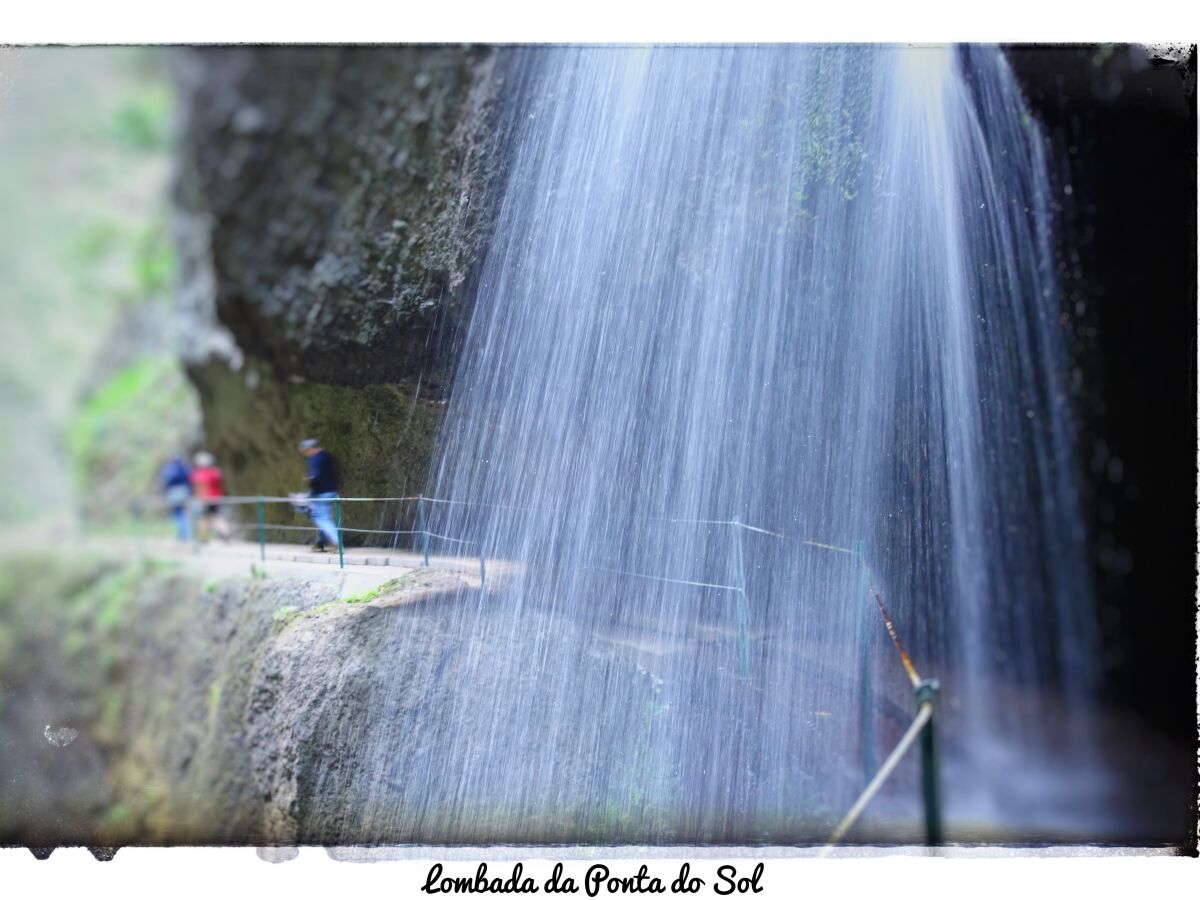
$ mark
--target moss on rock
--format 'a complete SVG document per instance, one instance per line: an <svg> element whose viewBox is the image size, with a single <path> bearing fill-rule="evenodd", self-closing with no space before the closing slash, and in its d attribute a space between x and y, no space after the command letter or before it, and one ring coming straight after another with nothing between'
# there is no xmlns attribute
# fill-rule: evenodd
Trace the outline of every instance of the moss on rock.
<svg viewBox="0 0 1200 900"><path fill-rule="evenodd" d="M316 436L335 457L342 477L342 493L349 497L397 497L415 495L423 489L443 410L442 404L421 398L413 384L383 384L354 388L325 384L279 382L265 366L234 371L218 361L193 374L199 386L210 448L227 474L227 488L234 494L281 496L304 489L305 459L297 452L298 440ZM403 528L413 512L410 504L356 503L343 504L343 524L349 528ZM285 504L268 504L265 510L267 523L293 525L306 524ZM347 543L363 541L372 536L348 534ZM247 522L254 522L253 509L239 510ZM278 532L267 535L279 540Z"/></svg>

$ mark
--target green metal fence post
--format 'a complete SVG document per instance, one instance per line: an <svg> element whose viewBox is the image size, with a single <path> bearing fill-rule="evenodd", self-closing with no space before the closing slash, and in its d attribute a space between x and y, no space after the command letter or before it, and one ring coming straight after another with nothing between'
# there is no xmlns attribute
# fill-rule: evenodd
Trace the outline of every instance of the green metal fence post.
<svg viewBox="0 0 1200 900"><path fill-rule="evenodd" d="M260 561L265 562L265 517L264 502L260 496L256 501L256 509L258 529L258 538L260 549Z"/></svg>
<svg viewBox="0 0 1200 900"><path fill-rule="evenodd" d="M419 496L418 499L419 524L422 540L423 563L425 567L429 567L429 536L426 525L426 518L425 505L423 496Z"/></svg>
<svg viewBox="0 0 1200 900"><path fill-rule="evenodd" d="M869 610L867 604L861 602L856 605L859 611L857 618L860 684L860 737L864 783L869 783L876 772L873 706L873 665L870 650L870 625ZM864 585L869 588L865 559L865 542L859 539L855 545L855 554L862 577Z"/></svg>
<svg viewBox="0 0 1200 900"><path fill-rule="evenodd" d="M940 846L943 842L940 775L937 741L937 715L939 683L936 679L925 679L915 688L914 693L918 710L926 703L930 704L932 715L922 731L920 741L921 779L928 846Z"/></svg>
<svg viewBox="0 0 1200 900"><path fill-rule="evenodd" d="M749 677L748 629L748 600L746 592L746 584L743 547L743 534L739 518L735 516L732 521L735 531L734 549L738 586L736 606L738 637L739 677Z"/></svg>
<svg viewBox="0 0 1200 900"><path fill-rule="evenodd" d="M339 568L344 568L343 542L342 527L342 510L340 502L340 496L335 496L336 523L337 529L338 552Z"/></svg>

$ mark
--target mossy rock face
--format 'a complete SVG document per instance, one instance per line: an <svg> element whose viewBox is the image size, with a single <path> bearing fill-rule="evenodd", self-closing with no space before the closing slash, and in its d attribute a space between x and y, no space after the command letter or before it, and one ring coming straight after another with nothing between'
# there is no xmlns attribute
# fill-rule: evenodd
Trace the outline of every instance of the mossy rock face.
<svg viewBox="0 0 1200 900"><path fill-rule="evenodd" d="M298 440L315 436L335 457L341 476L344 497L399 497L416 495L423 489L443 410L441 403L420 398L415 387L404 384L370 385L360 388L304 383L281 383L264 367L250 367L237 373L218 361L191 373L198 386L211 450L226 474L227 489L234 494L278 497L305 489L306 459L297 451ZM350 503L342 504L343 525L348 528L382 529L407 528L414 511L411 503ZM304 525L308 520L295 514L287 504L273 503L264 508L267 524ZM381 536L350 533L347 543L378 543ZM251 506L237 510L246 525L254 522L255 514ZM282 539L280 532L268 532L268 540Z"/></svg>
<svg viewBox="0 0 1200 900"><path fill-rule="evenodd" d="M455 46L369 48L207 48L180 52L175 58L182 109L176 191L182 246L183 303L195 329L184 335L190 359L202 361L212 348L200 333L204 320L231 335L238 354L269 364L278 377L345 385L398 382L444 372L474 270L494 220L500 159L494 102L501 80L494 48Z"/></svg>
<svg viewBox="0 0 1200 900"><path fill-rule="evenodd" d="M303 489L304 466L295 446L303 437L316 436L338 458L345 495L389 496L419 494L424 485L475 277L495 219L508 143L496 101L510 72L510 53L488 47L412 46L372 48L207 48L179 51L172 57L180 101L175 232L179 241L181 348L189 376L200 393L206 437L234 493L278 495ZM347 511L347 527L402 528L414 510L356 505ZM285 508L272 508L267 522L295 525L304 523Z"/></svg>
<svg viewBox="0 0 1200 900"><path fill-rule="evenodd" d="M565 842L594 831L597 841L637 833L640 824L585 807L597 776L614 784L621 810L635 803L644 824L647 807L672 801L649 793L671 768L648 683L620 729L595 716L570 717L549 730L561 707L536 664L507 668L489 662L513 636L512 609L490 604L476 610L477 592L453 576L404 575L361 595L339 597L337 583L223 576L211 583L191 568L79 558L26 557L0 559L0 735L5 777L0 779L0 843L31 846L238 843ZM483 793L462 810L447 801L476 758L459 747L471 724L460 711L497 706L531 717L512 737L532 760L553 740L563 764L559 799L515 818L505 805L506 778L479 786ZM593 683L637 678L634 660L592 655L593 636L542 612L527 611L519 632L553 634ZM613 761L597 768L600 749L613 749Z"/></svg>
<svg viewBox="0 0 1200 900"><path fill-rule="evenodd" d="M4 746L5 778L0 780L0 843L41 845L217 842L240 843L259 837L262 805L246 761L244 710L257 673L256 662L274 633L270 611L286 601L305 609L332 600L333 588L224 578L206 592L201 581L169 566L80 557L61 560L29 556L0 558L0 683L4 690L0 713L0 746Z"/></svg>

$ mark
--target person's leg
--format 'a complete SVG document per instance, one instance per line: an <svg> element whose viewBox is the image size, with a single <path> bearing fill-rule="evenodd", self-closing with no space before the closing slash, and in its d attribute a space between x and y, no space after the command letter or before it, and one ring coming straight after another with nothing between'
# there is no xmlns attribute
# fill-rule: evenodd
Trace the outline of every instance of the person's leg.
<svg viewBox="0 0 1200 900"><path fill-rule="evenodd" d="M190 526L188 512L186 505L172 506L172 512L177 532L178 539L183 542L187 542L190 537Z"/></svg>
<svg viewBox="0 0 1200 900"><path fill-rule="evenodd" d="M334 511L335 505L334 500L335 494L330 493L323 496L325 504L325 516L322 523L322 531L326 538L336 547L340 545L340 535L334 517Z"/></svg>
<svg viewBox="0 0 1200 900"><path fill-rule="evenodd" d="M337 528L333 519L334 501L335 494L330 493L320 495L312 500L313 519L323 537L336 547L340 542Z"/></svg>
<svg viewBox="0 0 1200 900"><path fill-rule="evenodd" d="M218 508L213 520L215 528L219 537L226 543L230 541L232 534L232 530L224 508Z"/></svg>
<svg viewBox="0 0 1200 900"><path fill-rule="evenodd" d="M323 504L318 500L314 498L309 498L308 503L307 512L316 529L316 534L313 549L319 551L325 551L326 539L322 529L320 518L323 514Z"/></svg>

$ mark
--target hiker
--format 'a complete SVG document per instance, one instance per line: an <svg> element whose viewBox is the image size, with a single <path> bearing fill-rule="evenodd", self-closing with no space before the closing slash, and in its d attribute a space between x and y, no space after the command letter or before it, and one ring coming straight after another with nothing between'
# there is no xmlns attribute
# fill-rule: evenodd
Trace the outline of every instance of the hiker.
<svg viewBox="0 0 1200 900"><path fill-rule="evenodd" d="M315 552L325 552L327 540L335 549L340 545L339 531L333 517L334 503L338 490L338 474L333 456L321 447L319 441L312 437L299 442L299 450L307 459L307 472L306 479L309 488L310 514L318 529L317 539L312 548Z"/></svg>
<svg viewBox="0 0 1200 900"><path fill-rule="evenodd" d="M192 494L189 468L182 458L176 454L167 462L160 474L160 482L165 501L175 522L178 539L186 543L190 538L189 502Z"/></svg>
<svg viewBox="0 0 1200 900"><path fill-rule="evenodd" d="M194 456L194 466L190 477L193 494L198 508L198 534L201 541L207 541L211 527L227 543L230 539L230 527L223 515L219 500L225 496L222 472L216 465L213 454L201 451Z"/></svg>

